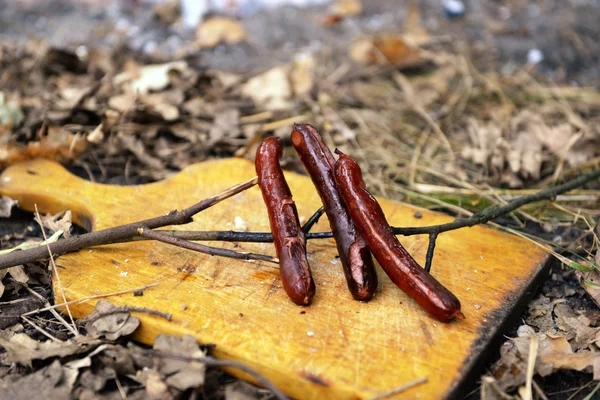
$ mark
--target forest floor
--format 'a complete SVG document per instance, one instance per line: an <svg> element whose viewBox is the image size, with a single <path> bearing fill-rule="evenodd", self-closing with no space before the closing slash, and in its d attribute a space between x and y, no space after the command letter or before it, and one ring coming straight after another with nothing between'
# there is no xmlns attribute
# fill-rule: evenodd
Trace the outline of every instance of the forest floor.
<svg viewBox="0 0 600 400"><path fill-rule="evenodd" d="M54 158L80 177L99 183L131 185L166 179L188 165L216 158L237 157L253 160L260 138L277 134L291 150L289 135L293 122L309 122L321 132L330 146L357 156L373 194L463 217L551 186L600 167L600 24L600 3L591 1L492 1L468 2L464 15L452 16L435 0L400 6L388 1L338 2L337 10L327 6L223 10L193 29L181 25L178 10L167 2L160 7L140 1L105 2L30 1L0 3L0 171L20 161L37 157ZM538 291L471 385L467 398L503 399L526 398L527 352L534 340L539 348L532 398L590 399L600 377L600 292L593 281L598 278L599 253L600 183L594 182L547 202L529 204L494 222L522 233L546 247L558 259ZM194 361L159 363L128 337L138 325L125 327L105 318L102 328L114 334L95 337L91 321L78 327L90 341L100 339L112 345L90 353L82 343L72 346L72 331L47 310L23 319L21 315L55 301L47 260L0 271L0 346L7 350L0 355L1 390L13 398L113 398L145 396L152 386L163 396L194 395L207 398L268 398L270 394L209 367L202 379L183 373ZM8 197L0 198L0 249L41 240L41 224L50 235L59 230L81 234L82 227L71 226L70 214L43 217L39 225L30 213L17 209ZM164 339L153 347L185 355L204 354L205 349L182 339ZM286 150L282 162L287 170L305 173L292 151ZM543 361L563 353L562 366ZM174 371L182 373L176 384L165 378ZM56 339L65 345L50 346Z"/></svg>

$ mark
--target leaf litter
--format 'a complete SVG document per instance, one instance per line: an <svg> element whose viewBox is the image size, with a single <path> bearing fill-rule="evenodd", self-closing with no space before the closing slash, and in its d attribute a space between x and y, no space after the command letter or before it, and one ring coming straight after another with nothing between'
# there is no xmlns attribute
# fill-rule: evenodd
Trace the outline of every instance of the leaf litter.
<svg viewBox="0 0 600 400"><path fill-rule="evenodd" d="M446 202L456 201L450 196L475 186L482 191L491 187L498 196L514 195L575 174L579 168L592 166L600 156L600 99L596 91L554 85L526 68L500 74L484 65L492 53L473 46L472 58L453 42L432 32L431 16L424 18L417 6L408 9L403 31L367 29L337 50L324 46L308 46L282 62L277 56L263 68L213 69L198 61L247 46L260 55L264 50L246 21L219 15L198 25L192 45L179 49L181 57L150 56L127 49L59 48L35 39L20 45L0 44L3 89L0 95L0 168L34 157L51 158L70 166L79 174L98 182L137 183L162 179L191 164L210 158L236 155L252 158L253 147L263 135L289 131L292 123L307 119L323 131L327 144L360 154L368 185L383 195L430 207L402 191L403 187L434 188L427 193ZM597 243L583 220L597 221L598 190L579 194L561 205L570 213L537 208L530 211L532 218L550 228L546 233L537 225L531 229L548 241L560 236L566 252L585 248L590 267L588 271L557 270L537 298L531 302L523 323L534 330L518 329L500 350L501 357L482 381L482 398L516 398L505 391L523 386L527 380L528 354L534 335L538 345L534 371L542 377L561 369L585 370L598 377L600 314L598 308ZM28 325L12 331L6 326L1 335L6 358L40 367L35 373L3 379L2 388L13 394L20 385L36 385L47 395L83 397L117 393L121 381L150 397L172 396L195 387L210 386L210 376L197 361L186 369L184 361L157 359L132 343L116 344L137 329L138 319L101 301L97 309L83 325L85 345L36 320L60 341L45 339ZM339 30L368 21L372 6L355 1L339 1L330 6L324 29ZM3 301L26 285L48 285L47 270L40 262L3 272ZM157 338L154 349L184 355L204 353L191 338ZM226 386L226 398L261 398L261 391L239 382ZM69 233L70 218L44 217L42 223L57 236ZM179 11L172 5L153 9L163 24L176 25ZM458 197L460 206L474 210L484 202L480 196ZM11 201L0 200L0 212L10 213ZM287 158L287 167L301 171L297 162Z"/></svg>

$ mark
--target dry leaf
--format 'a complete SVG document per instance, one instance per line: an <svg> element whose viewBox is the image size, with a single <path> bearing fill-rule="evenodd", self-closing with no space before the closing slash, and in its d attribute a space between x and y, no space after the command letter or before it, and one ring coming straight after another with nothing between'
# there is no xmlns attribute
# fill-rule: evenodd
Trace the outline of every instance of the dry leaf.
<svg viewBox="0 0 600 400"><path fill-rule="evenodd" d="M123 72L117 75L113 79L114 86L123 86L131 93L145 94L152 91L157 91L165 89L171 82L170 72L175 71L187 78L195 77L195 73L190 69L185 61L174 61L169 63L148 65L140 67L133 63L127 64ZM118 109L120 108L112 107Z"/></svg>
<svg viewBox="0 0 600 400"><path fill-rule="evenodd" d="M133 136L120 132L119 132L117 136L125 148L132 152L142 163L150 167L157 178L163 178L167 176L164 165L161 160L149 154L146 150L142 141Z"/></svg>
<svg viewBox="0 0 600 400"><path fill-rule="evenodd" d="M17 205L18 203L17 201L7 196L2 195L0 198L0 218L6 218L10 217L12 207Z"/></svg>
<svg viewBox="0 0 600 400"><path fill-rule="evenodd" d="M55 360L52 364L31 374L27 375L22 378L12 382L8 379L4 379L0 380L0 398L15 400L46 399L70 399L71 388L64 379L64 371L59 361Z"/></svg>
<svg viewBox="0 0 600 400"><path fill-rule="evenodd" d="M338 15L344 17L348 17L357 15L361 13L363 8L362 1L358 0L338 0L330 5L329 9L332 14Z"/></svg>
<svg viewBox="0 0 600 400"><path fill-rule="evenodd" d="M363 64L391 64L400 67L415 67L423 64L427 61L421 53L419 49L410 45L400 36L383 35L373 38L364 38L357 41L351 45L349 52L352 59L357 62Z"/></svg>
<svg viewBox="0 0 600 400"><path fill-rule="evenodd" d="M169 389L168 385L164 382L163 377L156 371L152 369L147 369L143 370L138 370L136 376L136 380L144 384L146 392L146 394L150 400L165 400L174 398L174 396L169 393Z"/></svg>
<svg viewBox="0 0 600 400"><path fill-rule="evenodd" d="M88 346L73 341L61 342L56 342L49 340L45 342L40 342L31 338L26 334L22 333L18 333L7 339L0 337L0 345L5 349L7 353L2 363L9 365L14 362L26 366L30 365L32 360L42 360L53 357L62 357L67 356L88 350Z"/></svg>
<svg viewBox="0 0 600 400"><path fill-rule="evenodd" d="M241 22L239 20L223 17L213 17L206 20L199 25L196 31L196 45L200 48L211 48L222 42L229 44L233 44L238 43L246 39L247 33Z"/></svg>
<svg viewBox="0 0 600 400"><path fill-rule="evenodd" d="M325 17L323 21L323 25L328 25L340 22L341 21L346 18L358 15L362 13L363 7L362 1L358 0L338 0L329 6L329 13Z"/></svg>
<svg viewBox="0 0 600 400"><path fill-rule="evenodd" d="M47 128L46 133L37 141L31 141L24 145L19 143L11 144L1 144L2 136L0 132L0 169L8 165L35 158L45 158L54 160L58 162L65 162L77 158L87 147L87 142L84 140L80 140L80 136L72 133L61 127L52 125Z"/></svg>
<svg viewBox="0 0 600 400"><path fill-rule="evenodd" d="M148 94L140 96L140 101L145 104L151 107L151 109L161 115L162 118L166 121L174 121L178 119L180 115L178 107L184 102L184 94L182 90L178 89L169 90L157 93Z"/></svg>
<svg viewBox="0 0 600 400"><path fill-rule="evenodd" d="M160 21L168 25L174 24L180 18L181 14L181 4L180 0L168 0L164 1L161 1L154 4L153 9L154 16Z"/></svg>
<svg viewBox="0 0 600 400"><path fill-rule="evenodd" d="M120 337L132 334L138 327L140 323L138 318L130 315L128 312L118 312L116 307L105 300L99 300L93 312L80 322L84 323L89 336L93 338L99 338L104 337L108 340L115 340Z"/></svg>
<svg viewBox="0 0 600 400"><path fill-rule="evenodd" d="M44 228L48 229L54 232L62 231L66 238L70 237L70 229L72 225L72 214L70 210L53 215L49 214L41 216L41 221L36 221L41 224Z"/></svg>
<svg viewBox="0 0 600 400"><path fill-rule="evenodd" d="M173 359L166 357L155 357L155 366L156 370L166 377L165 382L171 387L181 390L198 387L204 383L205 365L199 362ZM205 356L205 352L201 350L195 338L190 335L186 335L179 337L164 335L159 335L155 340L153 347L154 350L167 354L177 355L200 358Z"/></svg>
<svg viewBox="0 0 600 400"><path fill-rule="evenodd" d="M234 138L240 134L239 122L240 116L240 111L237 109L229 109L217 114L213 123L210 128L207 146L211 147L218 142L223 141L228 138Z"/></svg>
<svg viewBox="0 0 600 400"><path fill-rule="evenodd" d="M86 139L90 142L94 144L97 144L103 141L104 137L104 124L100 123L94 130L87 135Z"/></svg>
<svg viewBox="0 0 600 400"><path fill-rule="evenodd" d="M483 376L481 380L481 384L480 395L481 400L520 400L520 398L516 396L511 396L506 393L503 389L501 389L497 381L493 377L489 376Z"/></svg>
<svg viewBox="0 0 600 400"><path fill-rule="evenodd" d="M258 400L268 398L270 393L269 391L265 389L259 388L246 382L240 380L226 385L225 390L225 400Z"/></svg>
<svg viewBox="0 0 600 400"><path fill-rule="evenodd" d="M314 85L313 79L315 67L315 61L313 56L309 54L303 54L295 57L295 58L290 75L290 79L295 97L296 96L302 96L309 95Z"/></svg>
<svg viewBox="0 0 600 400"><path fill-rule="evenodd" d="M25 271L23 265L18 265L20 266L15 266L4 270L0 270L0 299L4 293L5 289L5 285L1 282L7 274L11 275L15 281L22 283L27 283L29 280L29 278Z"/></svg>
<svg viewBox="0 0 600 400"><path fill-rule="evenodd" d="M109 98L108 102L108 106L112 109L117 111L121 113L124 113L129 110L134 106L137 99L137 95L133 93L125 93L116 95Z"/></svg>
<svg viewBox="0 0 600 400"><path fill-rule="evenodd" d="M412 3L409 8L407 15L404 21L403 34L403 38L411 44L417 46L428 43L430 40L429 34L423 25L422 16L418 5Z"/></svg>
<svg viewBox="0 0 600 400"><path fill-rule="evenodd" d="M290 99L292 95L292 88L288 76L288 68L283 66L272 69L260 75L254 77L247 81L242 87L241 91L243 95L252 98L256 106L268 110L280 110L289 108L291 105Z"/></svg>

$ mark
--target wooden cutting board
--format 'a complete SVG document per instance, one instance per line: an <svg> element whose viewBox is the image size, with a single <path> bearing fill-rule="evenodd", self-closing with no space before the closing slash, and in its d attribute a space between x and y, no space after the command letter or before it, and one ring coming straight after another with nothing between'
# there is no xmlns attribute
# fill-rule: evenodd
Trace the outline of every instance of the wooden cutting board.
<svg viewBox="0 0 600 400"><path fill-rule="evenodd" d="M303 399L367 399L423 377L429 381L394 397L432 399L456 397L470 373L482 373L475 366L509 317L513 317L548 259L546 253L531 243L514 236L483 227L472 227L442 234L438 239L433 266L433 275L460 298L466 319L446 324L431 319L410 299L397 288L379 268L380 284L375 298L367 303L355 302L348 291L332 240L310 241L308 247L317 293L311 306L302 308L293 304L284 294L276 265L213 257L155 242L139 242L102 246L59 257L60 277L67 299L71 300L159 283L137 298L130 293L109 298L114 304L145 307L173 314L172 322L144 314L138 315L143 324L136 334L136 340L150 344L158 334L182 335L191 333L200 343L215 343L215 357L240 361L258 370L290 396ZM96 184L75 177L56 163L40 160L13 165L0 176L0 193L18 200L21 208L32 211L35 203L43 214L72 209L74 221L86 228L96 230L164 214L174 209L181 209L254 176L254 166L248 161L237 159L225 159L192 165L166 181L144 185L124 187ZM189 230L230 230L237 215L246 221L249 231L269 231L268 219L259 189L255 187L198 214L191 224L173 228ZM398 226L422 226L450 222L450 217L386 199L379 199L391 224ZM300 216L308 218L321 204L309 178L286 172ZM400 240L419 262L423 263L427 246L427 236L411 236ZM213 245L274 255L272 244L232 244L220 242ZM95 302L90 301L71 307L77 318L92 312ZM325 215L313 231L329 230ZM238 371L230 370L233 375L249 378ZM422 214L421 219L414 216L416 210Z"/></svg>

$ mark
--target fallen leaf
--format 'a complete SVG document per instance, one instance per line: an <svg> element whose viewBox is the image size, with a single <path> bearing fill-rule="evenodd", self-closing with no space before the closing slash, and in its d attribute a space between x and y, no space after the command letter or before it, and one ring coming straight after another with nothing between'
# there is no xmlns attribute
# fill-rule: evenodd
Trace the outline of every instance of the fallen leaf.
<svg viewBox="0 0 600 400"><path fill-rule="evenodd" d="M254 77L249 80L242 86L241 91L243 95L252 99L256 106L268 110L280 110L289 108L291 105L290 99L292 95L292 88L288 76L288 68L285 66L280 66L267 71L260 75Z"/></svg>
<svg viewBox="0 0 600 400"><path fill-rule="evenodd" d="M10 217L12 207L17 205L18 203L17 201L7 196L2 195L0 198L0 218L6 218Z"/></svg>
<svg viewBox="0 0 600 400"><path fill-rule="evenodd" d="M315 61L313 56L309 54L303 54L295 57L290 75L290 79L294 95L298 97L309 95L314 85L314 79Z"/></svg>
<svg viewBox="0 0 600 400"><path fill-rule="evenodd" d="M26 283L30 280L24 269L23 265L19 265L4 270L0 270L0 299L4 293L5 289L5 285L1 282L7 274L10 274L15 281L22 283ZM4 315L3 318L7 318Z"/></svg>
<svg viewBox="0 0 600 400"><path fill-rule="evenodd" d="M265 389L259 388L246 382L240 380L229 384L225 386L225 400L256 400L265 399L269 397L270 392Z"/></svg>
<svg viewBox="0 0 600 400"><path fill-rule="evenodd" d="M174 61L169 63L148 65L139 67L137 64L131 63L124 67L124 71L113 78L113 83L117 86L121 86L128 90L131 95L136 93L145 94L154 91L159 91L165 89L171 82L171 78L170 73L175 71L187 78L191 78L195 77L195 73L191 70L185 61Z"/></svg>
<svg viewBox="0 0 600 400"><path fill-rule="evenodd" d="M178 0L166 0L154 4L153 9L154 16L160 21L168 25L174 24L181 16L181 2Z"/></svg>
<svg viewBox="0 0 600 400"><path fill-rule="evenodd" d="M169 393L169 387L164 381L163 377L156 370L150 369L144 370L138 370L136 376L136 380L144 384L145 388L146 394L150 400L163 400L174 398L174 396Z"/></svg>
<svg viewBox="0 0 600 400"><path fill-rule="evenodd" d="M69 399L71 389L68 384L64 380L64 372L59 361L55 360L52 364L22 378L12 382L8 379L4 379L0 380L0 398L15 400L28 400L37 398L52 399Z"/></svg>
<svg viewBox="0 0 600 400"><path fill-rule="evenodd" d="M96 126L96 128L86 136L86 138L90 143L97 144L103 141L104 137L104 123L100 123L100 124Z"/></svg>
<svg viewBox="0 0 600 400"><path fill-rule="evenodd" d="M593 379L596 380L600 379L600 352L582 351L581 352L568 354L558 352L556 353L550 353L541 357L542 362L552 365L554 370L565 369L582 371L588 368L591 368L593 372Z"/></svg>
<svg viewBox="0 0 600 400"><path fill-rule="evenodd" d="M162 161L148 153L142 141L132 135L128 135L120 131L117 136L120 140L123 146L130 151L144 164L151 168L153 175L158 179L165 178L168 174Z"/></svg>
<svg viewBox="0 0 600 400"><path fill-rule="evenodd" d="M400 67L414 67L422 65L428 61L421 53L419 49L407 43L402 36L383 35L372 38L366 38L360 39L352 44L349 51L351 58L356 62L367 65L372 64L391 64Z"/></svg>
<svg viewBox="0 0 600 400"><path fill-rule="evenodd" d="M183 360L171 359L167 357L155 357L155 366L156 370L166 377L165 381L167 385L175 388L179 390L184 390L195 387L198 387L204 383L205 365L199 362ZM195 338L190 335L186 335L179 337L164 335L159 335L155 340L153 347L154 350L168 354L190 357L205 357L205 352L201 350Z"/></svg>
<svg viewBox="0 0 600 400"><path fill-rule="evenodd" d="M240 134L240 130L239 126L240 122L240 111L237 109L229 109L217 114L210 129L208 139L206 146L212 147L215 144L228 138L234 138Z"/></svg>
<svg viewBox="0 0 600 400"><path fill-rule="evenodd" d="M521 400L520 397L508 395L503 389L501 389L498 383L494 377L490 376L482 376L481 381L480 396L481 400Z"/></svg>
<svg viewBox="0 0 600 400"><path fill-rule="evenodd" d="M49 214L41 216L41 221L36 221L44 227L54 232L63 231L65 238L70 237L70 229L72 225L72 214L70 210L53 215Z"/></svg>
<svg viewBox="0 0 600 400"><path fill-rule="evenodd" d="M363 11L363 6L362 1L358 0L338 0L330 5L329 9L332 14L338 15L344 17L354 16L359 14Z"/></svg>
<svg viewBox="0 0 600 400"><path fill-rule="evenodd" d="M200 48L211 48L220 43L233 44L238 43L246 39L247 33L241 22L235 19L217 16L204 20L198 27L196 31L196 45Z"/></svg>
<svg viewBox="0 0 600 400"><path fill-rule="evenodd" d="M171 89L173 90L164 91L157 93L147 94L139 97L141 102L149 106L165 120L170 122L178 119L180 115L178 107L184 102L184 94L182 90L178 89Z"/></svg>
<svg viewBox="0 0 600 400"><path fill-rule="evenodd" d="M29 366L33 360L42 360L53 357L64 357L88 350L89 346L75 341L57 342L49 340L45 342L36 341L24 333L18 333L7 339L0 337L0 346L4 348L7 353L2 363L9 365L14 362L25 366Z"/></svg>
<svg viewBox="0 0 600 400"><path fill-rule="evenodd" d="M35 158L45 158L54 160L58 162L64 162L75 159L88 148L86 140L80 140L81 136L70 132L62 127L53 125L48 127L44 135L42 135L38 141L30 141L25 145L18 143L13 143L1 144L2 136L0 132L0 169L8 165Z"/></svg>
<svg viewBox="0 0 600 400"><path fill-rule="evenodd" d="M99 300L93 312L79 322L84 324L89 336L93 338L100 338L104 337L108 340L114 341L120 337L130 335L139 327L140 323L139 319L127 312L118 312L116 307L106 300Z"/></svg>
<svg viewBox="0 0 600 400"><path fill-rule="evenodd" d="M358 0L337 0L329 6L329 10L323 21L323 25L328 25L332 24L337 23L346 18L358 15L362 13L363 7L362 1Z"/></svg>
<svg viewBox="0 0 600 400"><path fill-rule="evenodd" d="M422 15L418 5L413 2L409 7L407 15L404 21L403 32L403 38L408 42L416 46L428 43L430 40L429 32L424 28Z"/></svg>

